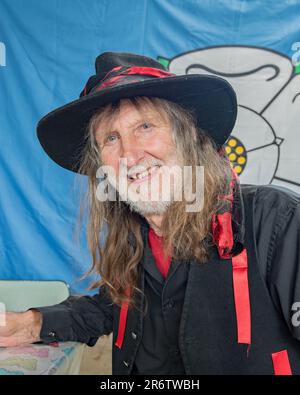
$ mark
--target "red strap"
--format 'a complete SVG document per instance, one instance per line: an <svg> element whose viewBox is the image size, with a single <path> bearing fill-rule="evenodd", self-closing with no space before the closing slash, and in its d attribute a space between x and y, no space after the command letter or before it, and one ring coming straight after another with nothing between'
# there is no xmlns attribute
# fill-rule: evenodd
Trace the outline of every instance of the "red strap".
<svg viewBox="0 0 300 395"><path fill-rule="evenodd" d="M133 75L131 74L137 75L137 74L141 75L145 75L157 77L162 78L173 76L175 76L175 74L160 69L148 67L131 67L121 74L128 75Z"/></svg>
<svg viewBox="0 0 300 395"><path fill-rule="evenodd" d="M171 261L171 257L166 257L164 253L163 244L163 238L158 236L154 231L151 227L150 227L148 236L149 240L149 244L155 259L156 265L163 276L165 278L166 278L170 267Z"/></svg>
<svg viewBox="0 0 300 395"><path fill-rule="evenodd" d="M100 82L101 82L105 81L108 77L109 75L113 74L117 71L121 70L122 68L122 66L118 66L114 68L107 72L105 76L102 78ZM117 74L120 75L120 74L121 73Z"/></svg>
<svg viewBox="0 0 300 395"><path fill-rule="evenodd" d="M118 81L123 79L125 77L121 75L117 75L119 76L112 77L108 80L104 82L98 87L96 88L95 92L97 92L106 88L110 86L114 86Z"/></svg>
<svg viewBox="0 0 300 395"><path fill-rule="evenodd" d="M274 374L277 375L292 375L292 373L288 355L287 350L283 350L281 351L276 353L272 353L272 357L274 370Z"/></svg>
<svg viewBox="0 0 300 395"><path fill-rule="evenodd" d="M213 238L217 247L219 254L220 258L226 259L230 258L230 254L234 243L233 241L232 222L231 212L226 212L222 214L213 215L212 220L212 226Z"/></svg>
<svg viewBox="0 0 300 395"><path fill-rule="evenodd" d="M232 257L233 275L233 279L234 297L236 314L237 324L238 339L238 343L251 344L251 324L250 301L249 293L248 274L247 252L245 248L239 255Z"/></svg>
<svg viewBox="0 0 300 395"><path fill-rule="evenodd" d="M116 345L120 350L122 347L125 333L126 325L128 310L128 302L126 301L122 303L120 314L119 322L117 339L115 343L115 347ZM128 296L130 295L130 291L128 288L125 292L126 296Z"/></svg>
<svg viewBox="0 0 300 395"><path fill-rule="evenodd" d="M248 278L248 271L247 252L245 248L239 255L232 256L232 251L234 243L232 225L232 218L231 213L233 206L234 195L233 192L235 184L238 180L238 178L236 174L232 169L229 194L218 197L223 200L228 200L230 205L230 211L222 214L213 215L212 220L212 227L213 239L217 247L220 257L224 259L232 258L234 299L237 325L237 339L238 343L251 345L251 317L250 302ZM247 354L249 351L249 346L248 348Z"/></svg>
<svg viewBox="0 0 300 395"><path fill-rule="evenodd" d="M233 191L235 184L238 179L234 171L232 169L232 177L230 183L230 189L228 194L220 197L220 199L229 201L230 205L230 211L222 214L213 215L212 220L212 227L213 239L217 247L220 257L224 259L232 258L234 299L237 324L237 339L238 343L251 345L251 316L249 290L248 277L248 271L247 252L245 248L238 256L232 256L232 250L234 243L232 225L232 218L231 213L233 206L233 202L234 198Z"/></svg>
<svg viewBox="0 0 300 395"><path fill-rule="evenodd" d="M104 78L100 81L100 85L96 89L97 92L110 86L114 86L118 81L130 75L144 75L161 78L175 76L175 74L160 69L148 67L130 67L116 74L121 68L120 66L114 68L107 73ZM86 95L86 89L83 94ZM112 76L109 78L110 74Z"/></svg>

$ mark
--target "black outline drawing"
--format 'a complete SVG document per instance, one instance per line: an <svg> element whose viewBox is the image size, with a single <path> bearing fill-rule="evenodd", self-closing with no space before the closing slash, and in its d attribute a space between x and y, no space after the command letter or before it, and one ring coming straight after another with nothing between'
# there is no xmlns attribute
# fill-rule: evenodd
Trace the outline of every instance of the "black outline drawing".
<svg viewBox="0 0 300 395"><path fill-rule="evenodd" d="M246 106L238 104L239 106L255 113L262 118L269 126L273 134L274 138L271 143L248 150L247 153L273 145L277 146L278 153L277 156L277 161L273 175L269 182L270 184L275 180L281 181L300 187L300 183L277 176L276 175L280 161L280 146L284 141L284 139L276 135L276 132L269 122L263 115L263 114L297 74L294 67L292 74L286 83L281 88L271 99L260 112L258 112ZM279 74L280 70L278 66L273 64L267 64L246 72L240 73L223 73L212 69L203 64L191 64L185 69L186 75L191 68L198 68L222 77L242 77L264 69L269 68L274 70L274 75L266 79L266 81L270 81L275 78ZM238 48L253 48L268 51L287 59L292 63L291 59L286 55L274 50L264 47L241 45L219 45L215 46L210 46L196 49L178 54L172 58L168 58L161 56L156 57L160 60L160 58L169 63L185 55L210 49L225 48L229 48L233 47ZM292 104L300 96L300 92L299 91L292 100Z"/></svg>

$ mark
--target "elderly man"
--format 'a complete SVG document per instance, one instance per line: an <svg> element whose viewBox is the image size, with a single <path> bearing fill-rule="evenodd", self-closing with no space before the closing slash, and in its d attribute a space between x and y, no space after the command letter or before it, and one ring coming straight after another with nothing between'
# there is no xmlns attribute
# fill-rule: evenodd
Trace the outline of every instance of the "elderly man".
<svg viewBox="0 0 300 395"><path fill-rule="evenodd" d="M190 75L176 76L166 71L162 65L151 58L127 53L104 53L96 59L96 74L89 79L79 99L50 113L38 123L38 137L47 154L57 163L65 168L89 176L89 214L88 237L94 271L100 274L101 280L93 286L99 288L99 293L94 296L71 297L59 305L35 309L22 313L7 313L7 326L0 329L0 346L11 346L39 341L80 341L92 346L100 336L113 332L113 374L300 374L300 320L298 308L300 300L300 269L299 246L300 196L284 189L271 186L240 185L222 148L234 126L237 105L234 91L224 79L207 75ZM98 238L104 225L108 230L106 240L101 244Z"/></svg>

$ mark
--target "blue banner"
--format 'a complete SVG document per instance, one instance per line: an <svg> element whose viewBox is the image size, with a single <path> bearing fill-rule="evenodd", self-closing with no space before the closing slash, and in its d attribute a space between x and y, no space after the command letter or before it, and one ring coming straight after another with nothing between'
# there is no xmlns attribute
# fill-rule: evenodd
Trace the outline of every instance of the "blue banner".
<svg viewBox="0 0 300 395"><path fill-rule="evenodd" d="M76 235L76 223L80 199L79 184L84 191L86 184L85 176L77 176L53 163L43 151L36 137L36 124L43 115L55 108L77 98L89 76L94 73L94 61L97 55L105 51L135 52L157 58L175 73L213 73L229 80L237 91L239 106L239 116L231 139L227 142L226 149L232 165L243 182L266 184L273 183L300 191L300 157L298 153L300 141L300 1L284 0L245 1L177 0L1 0L0 5L0 199L1 208L0 279L60 279L70 284L72 293L86 293L86 288L92 279L79 281L80 276L90 267L91 261L85 241L85 224L80 230L80 237Z"/></svg>

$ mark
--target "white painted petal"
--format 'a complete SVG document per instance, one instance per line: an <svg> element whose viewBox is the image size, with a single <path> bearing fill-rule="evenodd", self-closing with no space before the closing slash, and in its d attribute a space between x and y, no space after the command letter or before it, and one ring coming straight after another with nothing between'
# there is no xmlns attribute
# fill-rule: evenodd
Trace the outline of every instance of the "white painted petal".
<svg viewBox="0 0 300 395"><path fill-rule="evenodd" d="M298 73L290 82L286 87L276 98L263 114L268 120L272 126L277 136L284 139L280 147L280 158L276 177L299 184L300 186L300 76ZM290 187L294 189L292 184Z"/></svg>
<svg viewBox="0 0 300 395"><path fill-rule="evenodd" d="M193 51L176 57L170 61L169 70L176 74L214 74L222 77L228 80L233 86L237 94L238 99L238 103L251 108L258 112L262 111L267 104L280 90L287 82L292 74L293 70L293 66L290 59L280 54L267 49L242 46L219 46Z"/></svg>
<svg viewBox="0 0 300 395"><path fill-rule="evenodd" d="M275 173L278 159L278 146L275 144L262 148L247 153L247 163L243 172L240 177L241 183L256 184L262 185L270 183Z"/></svg>
<svg viewBox="0 0 300 395"><path fill-rule="evenodd" d="M250 109L239 106L237 120L234 128L232 132L232 135L238 138L243 144L247 151L260 147L274 143L275 136L268 122L257 113Z"/></svg>

